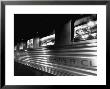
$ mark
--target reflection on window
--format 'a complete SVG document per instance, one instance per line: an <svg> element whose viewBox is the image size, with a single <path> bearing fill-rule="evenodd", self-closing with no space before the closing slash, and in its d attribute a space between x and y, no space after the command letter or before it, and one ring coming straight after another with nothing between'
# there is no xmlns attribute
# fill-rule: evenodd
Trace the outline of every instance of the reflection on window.
<svg viewBox="0 0 110 89"><path fill-rule="evenodd" d="M49 41L44 42L40 45L42 46L45 46L54 45L55 41L51 40Z"/></svg>
<svg viewBox="0 0 110 89"><path fill-rule="evenodd" d="M80 26L75 27L74 32L74 40L75 42L80 41L88 40L97 39L97 22L95 21L89 21L88 23Z"/></svg>
<svg viewBox="0 0 110 89"><path fill-rule="evenodd" d="M48 46L56 44L55 43L55 34L51 35L46 37L44 37L40 39L41 45L42 46Z"/></svg>

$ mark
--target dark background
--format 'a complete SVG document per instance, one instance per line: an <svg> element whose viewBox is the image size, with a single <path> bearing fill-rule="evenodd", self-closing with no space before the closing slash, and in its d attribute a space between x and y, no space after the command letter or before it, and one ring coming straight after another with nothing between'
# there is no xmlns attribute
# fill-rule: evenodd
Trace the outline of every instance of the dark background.
<svg viewBox="0 0 110 89"><path fill-rule="evenodd" d="M25 65L20 63L14 62L14 76L55 76L53 75L43 71L41 71L35 68L28 66Z"/></svg>
<svg viewBox="0 0 110 89"><path fill-rule="evenodd" d="M85 15L79 14L14 14L14 43L15 45L20 42L22 41L26 42L28 40L37 36L41 38L42 37L49 36L47 35L51 34L58 24L59 25L61 23L65 22L66 20L70 20L70 19L74 20L78 19L82 17L88 16L90 14L83 14Z"/></svg>

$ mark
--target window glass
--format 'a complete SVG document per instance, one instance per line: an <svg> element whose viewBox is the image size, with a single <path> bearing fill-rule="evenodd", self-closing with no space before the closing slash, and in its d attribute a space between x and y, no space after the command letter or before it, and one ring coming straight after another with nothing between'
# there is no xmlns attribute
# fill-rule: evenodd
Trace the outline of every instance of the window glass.
<svg viewBox="0 0 110 89"><path fill-rule="evenodd" d="M75 42L88 40L97 39L97 21L91 21L93 20L89 21L85 24L78 26L74 28L74 40Z"/></svg>

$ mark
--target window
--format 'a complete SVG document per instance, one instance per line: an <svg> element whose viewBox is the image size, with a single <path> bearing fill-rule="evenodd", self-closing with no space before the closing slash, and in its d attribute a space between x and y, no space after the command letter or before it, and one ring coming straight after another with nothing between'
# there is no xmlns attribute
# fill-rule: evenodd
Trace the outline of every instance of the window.
<svg viewBox="0 0 110 89"><path fill-rule="evenodd" d="M82 41L87 40L97 39L97 21L93 21L91 20L89 21L85 24L78 26L74 28L74 42Z"/></svg>

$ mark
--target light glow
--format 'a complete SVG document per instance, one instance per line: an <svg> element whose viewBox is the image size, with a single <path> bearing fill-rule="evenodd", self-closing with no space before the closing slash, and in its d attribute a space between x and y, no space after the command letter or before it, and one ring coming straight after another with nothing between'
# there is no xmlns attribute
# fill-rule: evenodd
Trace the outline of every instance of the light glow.
<svg viewBox="0 0 110 89"><path fill-rule="evenodd" d="M47 36L40 39L40 41L44 41L52 38L54 39L55 38L55 34L52 35L48 36Z"/></svg>

